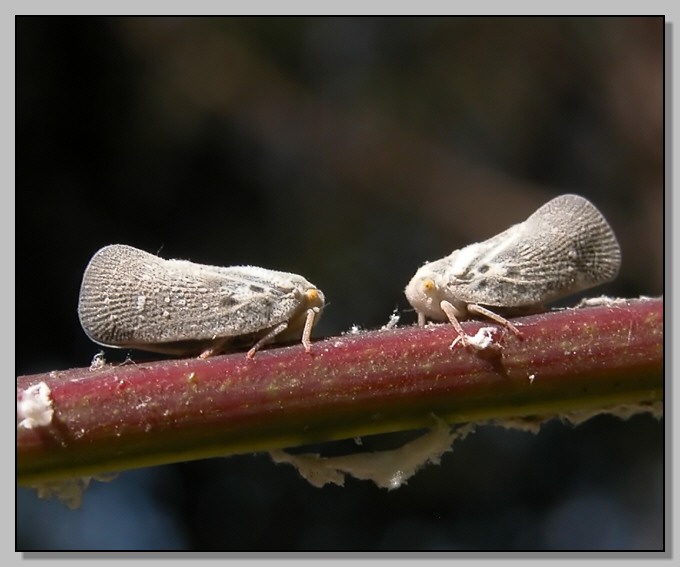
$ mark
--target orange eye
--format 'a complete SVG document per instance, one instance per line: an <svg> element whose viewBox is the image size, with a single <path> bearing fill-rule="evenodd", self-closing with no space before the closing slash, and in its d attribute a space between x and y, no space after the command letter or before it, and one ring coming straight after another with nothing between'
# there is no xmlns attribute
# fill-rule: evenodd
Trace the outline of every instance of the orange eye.
<svg viewBox="0 0 680 567"><path fill-rule="evenodd" d="M309 302L316 302L319 298L319 293L317 289L312 288L312 289L307 290L305 294Z"/></svg>
<svg viewBox="0 0 680 567"><path fill-rule="evenodd" d="M433 280L428 278L428 279L423 280L423 290L427 292L432 290L435 288L435 284Z"/></svg>

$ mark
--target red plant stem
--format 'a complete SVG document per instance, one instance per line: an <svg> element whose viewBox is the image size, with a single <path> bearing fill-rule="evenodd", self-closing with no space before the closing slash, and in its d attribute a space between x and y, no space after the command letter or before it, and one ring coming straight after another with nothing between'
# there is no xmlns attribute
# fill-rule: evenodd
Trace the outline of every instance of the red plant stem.
<svg viewBox="0 0 680 567"><path fill-rule="evenodd" d="M430 426L433 414L450 423L472 422L533 415L550 415L622 405L655 403L663 399L663 300L628 300L608 305L558 311L512 320L523 333L521 339L499 328L495 336L498 349L476 351L458 346L448 349L456 333L449 324L357 333L315 342L309 354L299 345L261 351L250 361L242 352L203 360L196 358L53 372L17 377L17 401L27 387L44 381L49 387L55 415L50 425L29 429L21 427L17 416L17 481L23 485L138 467ZM463 325L471 335L483 324L474 321Z"/></svg>

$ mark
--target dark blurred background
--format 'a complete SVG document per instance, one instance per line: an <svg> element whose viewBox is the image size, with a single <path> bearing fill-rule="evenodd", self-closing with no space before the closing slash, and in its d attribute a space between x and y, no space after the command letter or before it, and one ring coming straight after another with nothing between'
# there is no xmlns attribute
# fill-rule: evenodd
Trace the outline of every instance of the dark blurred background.
<svg viewBox="0 0 680 567"><path fill-rule="evenodd" d="M419 265L505 229L557 194L574 191L592 200L609 219L622 245L623 267L617 281L591 292L625 296L663 293L664 27L662 18L56 18L19 17L16 21L16 199L17 375L88 365L99 348L83 334L75 314L81 275L91 255L104 244L126 243L163 256L219 265L251 264L303 274L325 292L329 304L314 334L316 338L342 333L355 324L368 329L384 325L396 307L406 325L416 321L402 290ZM34 490L17 489L17 549L427 550L660 549L663 545L663 422L644 415L625 421L602 416L575 428L552 421L537 435L486 426L456 445L439 466L423 469L403 487L390 493L353 478L342 487L313 488L289 466L273 464L267 455L246 455L126 472L112 482L90 486L80 510L70 512L59 502L38 500ZM123 360L127 352L108 349L107 360Z"/></svg>

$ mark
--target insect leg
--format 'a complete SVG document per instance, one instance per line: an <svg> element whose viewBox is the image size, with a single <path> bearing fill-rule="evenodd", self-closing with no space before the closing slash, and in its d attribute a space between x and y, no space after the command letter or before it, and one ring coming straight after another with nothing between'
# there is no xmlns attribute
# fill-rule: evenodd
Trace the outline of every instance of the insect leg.
<svg viewBox="0 0 680 567"><path fill-rule="evenodd" d="M206 359L212 356L219 354L223 349L225 345L229 342L230 338L224 338L226 339L213 341L210 347L200 353L199 358L202 359Z"/></svg>
<svg viewBox="0 0 680 567"><path fill-rule="evenodd" d="M466 334L456 316L456 309L450 302L443 300L440 304L441 308L447 316L450 322L459 335L451 345L451 349L459 340L464 346L470 346L469 338L471 338Z"/></svg>
<svg viewBox="0 0 680 567"><path fill-rule="evenodd" d="M284 321L275 327L258 340L252 348L247 352L246 357L252 359L257 351L265 344L273 339L277 335L284 331L288 326L288 322Z"/></svg>
<svg viewBox="0 0 680 567"><path fill-rule="evenodd" d="M314 307L307 310L306 318L301 340L306 352L310 352L311 348L311 332L314 325L314 321L316 317L320 310L318 307Z"/></svg>
<svg viewBox="0 0 680 567"><path fill-rule="evenodd" d="M486 308L476 304L469 304L467 307L468 311L475 314L484 316L492 320L505 327L521 338L522 334L516 326L515 326L509 321L501 316Z"/></svg>

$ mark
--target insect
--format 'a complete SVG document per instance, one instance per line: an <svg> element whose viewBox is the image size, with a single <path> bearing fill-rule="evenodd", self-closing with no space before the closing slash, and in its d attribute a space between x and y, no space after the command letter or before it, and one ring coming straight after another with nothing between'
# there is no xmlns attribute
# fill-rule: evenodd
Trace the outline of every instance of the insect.
<svg viewBox="0 0 680 567"><path fill-rule="evenodd" d="M545 304L614 279L620 269L621 255L619 245L611 228L600 212L585 198L570 193L555 198L542 206L524 221L485 241L468 245L439 260L425 264L418 270L405 289L405 295L418 314L418 325L423 326L427 318L451 323L460 336L450 346L460 342L465 346L473 346L472 338L463 331L459 321L473 315L481 315L493 320L520 336L519 328L489 308L515 313L537 311Z"/></svg>
<svg viewBox="0 0 680 567"><path fill-rule="evenodd" d="M167 260L127 245L115 244L100 249L91 259L84 273L80 291L78 310L81 325L90 339L101 345L120 348L128 348L179 355L201 354L202 359L229 349L253 345L247 353L249 359L267 342L291 340L299 337L307 352L311 349L311 332L324 306L324 295L318 288L299 275L250 266L220 267L198 264L182 260Z"/></svg>

